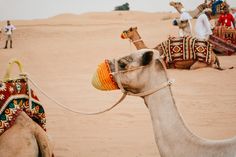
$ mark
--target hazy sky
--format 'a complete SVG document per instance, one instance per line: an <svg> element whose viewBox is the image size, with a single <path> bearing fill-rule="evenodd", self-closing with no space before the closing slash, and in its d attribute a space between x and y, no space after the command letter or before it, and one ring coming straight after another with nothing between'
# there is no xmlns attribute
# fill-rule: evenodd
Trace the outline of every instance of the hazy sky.
<svg viewBox="0 0 236 157"><path fill-rule="evenodd" d="M89 12L105 12L112 11L115 6L123 4L127 2L130 4L130 10L141 11L153 12L166 11L170 11L174 12L175 11L169 4L170 0L0 0L0 21L10 19L8 20L17 19L32 19L45 18L53 16L64 13L72 13L79 14ZM193 9L198 5L205 1L203 0L177 0L182 2L187 10ZM236 7L236 0L226 0L231 6Z"/></svg>

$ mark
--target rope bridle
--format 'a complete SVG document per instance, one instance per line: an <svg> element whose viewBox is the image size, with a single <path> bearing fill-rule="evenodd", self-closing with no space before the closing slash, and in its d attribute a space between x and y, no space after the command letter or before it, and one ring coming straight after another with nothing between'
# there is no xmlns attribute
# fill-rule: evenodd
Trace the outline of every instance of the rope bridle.
<svg viewBox="0 0 236 157"><path fill-rule="evenodd" d="M22 73L21 72L20 77L25 79L27 81L28 87L28 91L32 90L31 89L29 82L33 83L31 84L33 85L45 96L56 104L62 108L71 112L83 115L96 115L104 113L111 110L112 109L119 104L119 103L123 101L126 96L126 94L123 94L119 100L118 101L108 108L101 111L91 112L77 111L79 110L72 109L66 106L55 99L51 97L43 90L38 86L36 82L32 80L30 76L24 73ZM29 104L31 104L32 100L31 94L29 94ZM30 91L29 93L31 93Z"/></svg>
<svg viewBox="0 0 236 157"><path fill-rule="evenodd" d="M130 41L134 43L139 42L144 40L140 39L142 38L135 40L134 41L130 39Z"/></svg>
<svg viewBox="0 0 236 157"><path fill-rule="evenodd" d="M147 68L145 67L152 65L150 64L143 66L136 67L126 70L119 71L118 65L118 61L116 60L114 60L115 67L115 71L111 74L116 77L116 82L118 86L123 93L127 95L133 96L137 96L142 97L150 95L164 88L172 85L174 81L173 79L169 79L165 82L164 82L157 86L153 88L146 91L145 91L138 93L133 93L129 91L125 90L121 82L120 75L121 73L125 73L133 71L140 69ZM161 59L162 58L158 58L158 59L163 67L164 69L165 75L167 76L166 68L165 68L164 64Z"/></svg>
<svg viewBox="0 0 236 157"><path fill-rule="evenodd" d="M129 91L126 91L122 85L120 77L120 74L123 73L129 72L144 68L151 65L141 66L126 70L119 71L118 65L118 61L116 60L114 60L115 67L115 71L111 73L113 75L117 78L116 79L118 86L121 90L123 93L123 94L119 100L110 107L101 111L93 112L85 112L72 109L64 105L55 99L51 97L43 90L37 84L28 74L22 72L22 70L21 68L20 78L24 78L27 82L29 94L29 105L31 105L32 101L31 91L31 87L29 83L29 81L33 85L45 96L59 106L64 109L74 113L85 115L96 115L104 113L111 110L112 109L124 100L127 95L143 97L149 95L150 95L166 87L170 86L173 82L173 80L168 80L168 81L163 83L158 86L146 91L138 93L133 93ZM161 58L159 58L159 60L162 64L163 67L165 67L163 61L162 63ZM164 68L166 70L164 70L167 76L166 69Z"/></svg>
<svg viewBox="0 0 236 157"><path fill-rule="evenodd" d="M132 45L131 47L132 43L131 45L132 42L134 44L138 42L143 41L141 37L140 39L134 40L134 41L130 39L129 38L130 46L130 52L132 52Z"/></svg>

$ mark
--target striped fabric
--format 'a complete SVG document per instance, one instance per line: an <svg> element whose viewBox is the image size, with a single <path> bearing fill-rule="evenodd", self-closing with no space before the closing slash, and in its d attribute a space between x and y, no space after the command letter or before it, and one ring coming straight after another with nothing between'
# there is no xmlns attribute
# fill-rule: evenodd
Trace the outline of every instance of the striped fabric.
<svg viewBox="0 0 236 157"><path fill-rule="evenodd" d="M189 60L194 60L202 62L209 64L211 63L212 51L212 45L208 42L204 40L200 40L196 38L189 36L185 36L187 37L175 38L170 38L167 40L161 43L161 47L164 54L166 63L170 63L168 64L174 63L178 61Z"/></svg>
<svg viewBox="0 0 236 157"><path fill-rule="evenodd" d="M220 26L216 27L215 26L213 33L214 35L230 43L235 44L236 44L236 29L228 27Z"/></svg>

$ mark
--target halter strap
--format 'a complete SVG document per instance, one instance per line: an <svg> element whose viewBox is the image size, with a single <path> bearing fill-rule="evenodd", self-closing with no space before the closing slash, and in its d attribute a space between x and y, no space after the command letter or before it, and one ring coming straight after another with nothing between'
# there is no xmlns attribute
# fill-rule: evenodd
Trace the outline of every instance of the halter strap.
<svg viewBox="0 0 236 157"><path fill-rule="evenodd" d="M149 66L151 65L142 66L133 68L128 70L121 71L120 72L118 68L118 64L117 60L114 60L115 68L115 72L111 74L117 76L116 79L117 84L120 89L124 94L133 96L137 96L142 97L150 95L166 87L171 86L174 82L176 80L172 79L169 79L165 82L164 82L156 87L153 88L149 90L143 92L137 93L133 93L129 91L125 90L121 82L120 76L117 74L121 73L125 73L128 72L133 71L144 68L148 66ZM162 58L158 58L158 59L161 63L164 68L163 62L160 59ZM164 67L165 71L166 77L167 75L166 70Z"/></svg>
<svg viewBox="0 0 236 157"><path fill-rule="evenodd" d="M150 95L166 87L170 86L174 83L174 79L170 79L172 80L168 80L167 82L164 82L158 86L152 89L139 93L135 94L131 92L127 92L127 95L136 96L142 97Z"/></svg>
<svg viewBox="0 0 236 157"><path fill-rule="evenodd" d="M141 38L137 40L132 41L134 40L129 40L134 43L138 42L143 41Z"/></svg>

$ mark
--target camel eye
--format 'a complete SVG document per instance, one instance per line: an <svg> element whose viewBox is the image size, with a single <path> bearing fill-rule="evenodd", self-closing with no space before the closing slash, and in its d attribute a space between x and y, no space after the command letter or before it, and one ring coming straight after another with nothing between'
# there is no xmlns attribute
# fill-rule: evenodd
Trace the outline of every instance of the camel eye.
<svg viewBox="0 0 236 157"><path fill-rule="evenodd" d="M121 61L119 61L118 64L120 69L125 69L127 65L127 64Z"/></svg>

